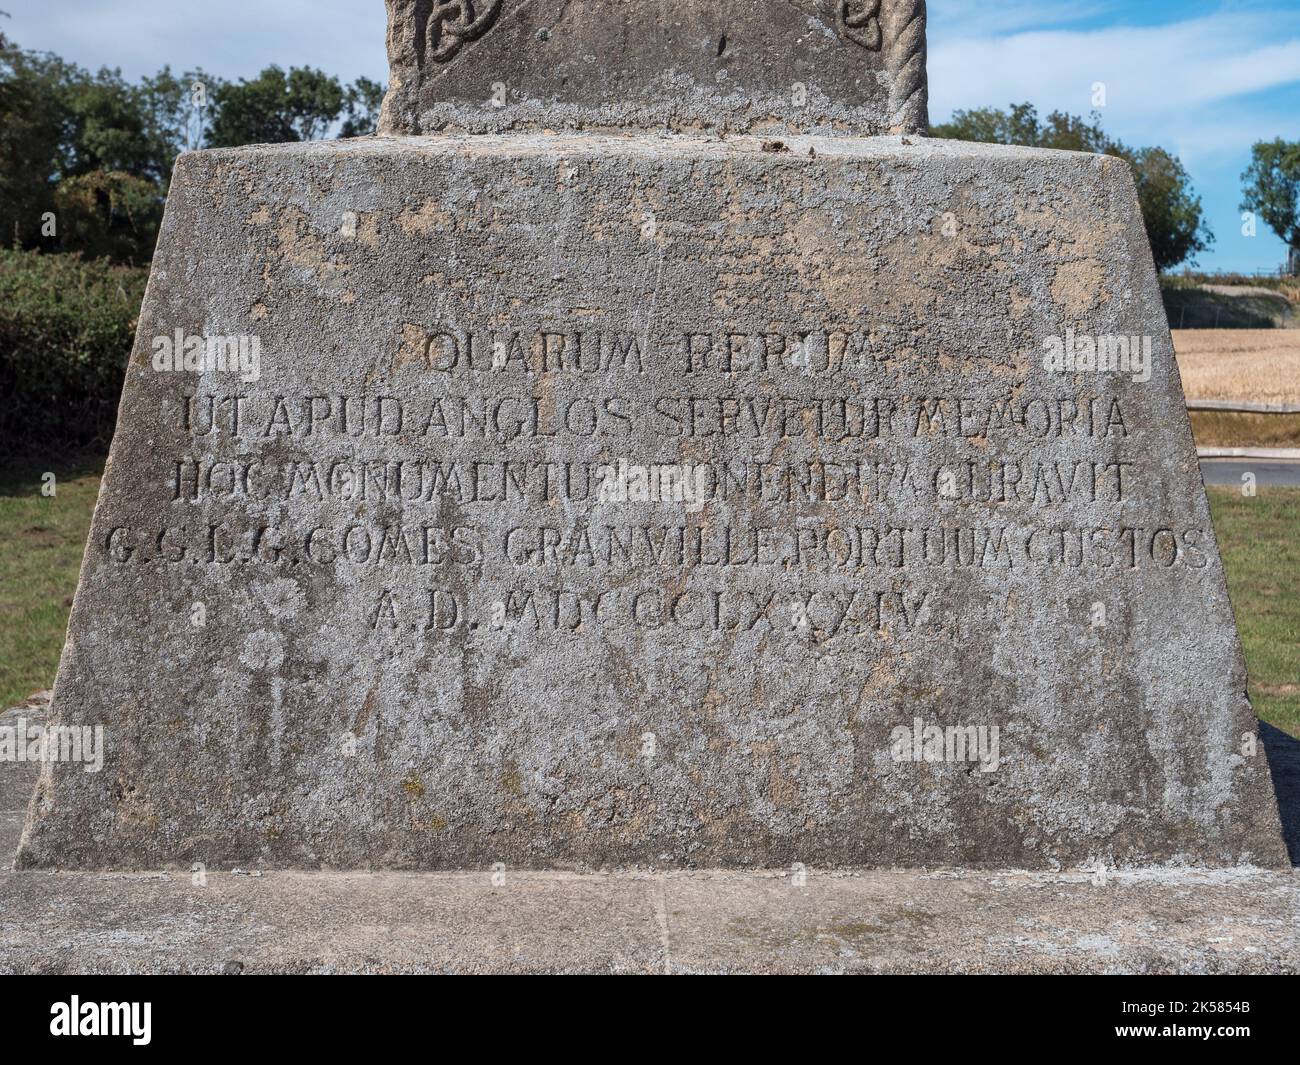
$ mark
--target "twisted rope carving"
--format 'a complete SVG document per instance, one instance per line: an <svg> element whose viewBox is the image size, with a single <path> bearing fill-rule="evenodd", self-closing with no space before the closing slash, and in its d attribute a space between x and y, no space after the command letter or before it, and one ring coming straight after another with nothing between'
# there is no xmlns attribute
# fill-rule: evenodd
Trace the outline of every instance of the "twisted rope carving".
<svg viewBox="0 0 1300 1065"><path fill-rule="evenodd" d="M890 0L885 4L882 26L887 68L893 77L889 108L891 133L925 133L928 129L928 100L926 28L926 0Z"/></svg>

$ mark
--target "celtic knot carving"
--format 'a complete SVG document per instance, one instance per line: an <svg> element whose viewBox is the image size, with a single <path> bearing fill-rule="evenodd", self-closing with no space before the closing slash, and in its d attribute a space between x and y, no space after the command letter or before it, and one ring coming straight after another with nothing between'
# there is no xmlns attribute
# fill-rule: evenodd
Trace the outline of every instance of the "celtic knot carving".
<svg viewBox="0 0 1300 1065"><path fill-rule="evenodd" d="M417 39L423 46L422 61L445 63L454 58L465 44L481 37L493 27L501 11L503 0L435 0L427 13L423 15L423 25L417 24Z"/></svg>

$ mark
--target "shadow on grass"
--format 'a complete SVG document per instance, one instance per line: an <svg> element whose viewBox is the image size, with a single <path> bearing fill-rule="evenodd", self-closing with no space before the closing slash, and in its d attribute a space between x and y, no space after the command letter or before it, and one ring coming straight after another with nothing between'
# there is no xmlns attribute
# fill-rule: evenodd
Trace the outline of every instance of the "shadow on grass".
<svg viewBox="0 0 1300 1065"><path fill-rule="evenodd" d="M1220 329L1267 329L1288 327L1294 319L1294 312L1285 295L1256 290L1242 293L1215 292L1205 288L1190 286L1164 287L1162 292L1167 318L1171 329L1211 328Z"/></svg>
<svg viewBox="0 0 1300 1065"><path fill-rule="evenodd" d="M1260 733L1268 759L1276 793L1286 846L1293 866L1300 866L1300 740L1273 726L1260 721Z"/></svg>
<svg viewBox="0 0 1300 1065"><path fill-rule="evenodd" d="M38 490L45 474L53 472L59 481L71 480L90 475L99 476L102 472L107 456L107 449L91 448L73 450L26 448L18 451L0 450L0 497L28 497Z"/></svg>

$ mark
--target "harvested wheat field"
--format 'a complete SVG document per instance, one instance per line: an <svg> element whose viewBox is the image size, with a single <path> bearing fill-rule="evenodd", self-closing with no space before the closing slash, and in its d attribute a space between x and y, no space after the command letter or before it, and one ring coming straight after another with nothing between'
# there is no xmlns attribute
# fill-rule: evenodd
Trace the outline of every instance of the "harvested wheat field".
<svg viewBox="0 0 1300 1065"><path fill-rule="evenodd" d="M1267 403L1300 403L1300 329L1222 330L1173 330L1174 345L1187 400L1231 400Z"/></svg>

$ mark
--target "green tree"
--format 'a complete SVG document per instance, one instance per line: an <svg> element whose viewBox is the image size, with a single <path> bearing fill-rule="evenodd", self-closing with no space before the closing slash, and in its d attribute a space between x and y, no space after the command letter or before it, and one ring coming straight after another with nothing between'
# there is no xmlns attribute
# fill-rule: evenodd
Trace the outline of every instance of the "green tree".
<svg viewBox="0 0 1300 1065"><path fill-rule="evenodd" d="M1252 147L1252 162L1243 174L1244 194L1242 209L1255 212L1287 244L1290 251L1290 268L1294 271L1300 270L1300 143L1277 139L1270 142L1259 142Z"/></svg>
<svg viewBox="0 0 1300 1065"><path fill-rule="evenodd" d="M379 114L385 92L385 86L364 77L359 77L346 91L346 108L347 116L339 132L341 138L371 135L376 132Z"/></svg>
<svg viewBox="0 0 1300 1065"><path fill-rule="evenodd" d="M178 77L166 66L155 75L143 77L135 90L135 104L141 114L151 142L155 147L159 180L165 185L169 183L176 156L184 151L203 147L212 114L211 95L222 82L200 70L190 71Z"/></svg>
<svg viewBox="0 0 1300 1065"><path fill-rule="evenodd" d="M119 70L102 69L94 76L73 67L63 90L72 121L63 173L73 175L105 170L129 173L167 187L176 156L193 144L191 86L198 83L216 86L201 70L177 79L166 66L158 74L133 85L123 81Z"/></svg>
<svg viewBox="0 0 1300 1065"><path fill-rule="evenodd" d="M203 138L203 109L195 107L193 87L198 82L215 83L199 71L178 78L167 68L132 85L117 70L105 68L93 74L52 54L27 51L0 36L0 231L0 241L50 251L82 251L88 256L106 255L119 262L144 262L149 258L175 158L186 147L199 146Z"/></svg>
<svg viewBox="0 0 1300 1065"><path fill-rule="evenodd" d="M59 182L54 195L55 212L59 223L61 246L78 251L88 258L107 258L116 263L137 265L149 263L162 216L164 201L156 184L143 178L120 171L95 170L87 174L67 177Z"/></svg>
<svg viewBox="0 0 1300 1065"><path fill-rule="evenodd" d="M104 68L93 74L52 54L26 51L0 33L0 243L52 251L80 251L89 257L106 256L118 262L141 263L150 257L176 155L185 149L324 138L337 128L342 137L373 133L385 88L363 77L345 88L338 79L311 68L267 68L256 79L230 84L196 70L177 77L168 67L135 83L126 82L118 69Z"/></svg>
<svg viewBox="0 0 1300 1065"><path fill-rule="evenodd" d="M987 108L955 112L952 121L932 128L932 136L960 140L1100 153L1106 151L1110 144L1094 116L1091 122L1063 112L1053 112L1044 120L1040 120L1036 108L1028 103L1010 105L1009 111Z"/></svg>
<svg viewBox="0 0 1300 1065"><path fill-rule="evenodd" d="M155 77L136 84L126 83L118 70L105 68L93 74L73 68L64 82L63 91L69 123L53 198L59 229L59 248L78 251L91 258L105 257L121 263L144 264L151 258L174 160L184 146L179 134L187 98L181 82L165 69Z"/></svg>
<svg viewBox="0 0 1300 1065"><path fill-rule="evenodd" d="M1007 112L992 108L956 112L950 122L933 127L934 137L1106 154L1124 159L1132 168L1142 214L1157 268L1164 271L1189 260L1194 265L1196 255L1212 246L1214 238L1205 221L1200 198L1194 194L1190 178L1179 159L1159 147L1133 149L1106 136L1096 113L1087 119L1056 110L1042 120L1031 103L1012 104Z"/></svg>
<svg viewBox="0 0 1300 1065"><path fill-rule="evenodd" d="M1157 268L1164 271L1185 262L1195 263L1195 255L1209 248L1214 239L1203 221L1201 199L1193 194L1191 180L1180 160L1159 147L1131 150L1117 146L1110 153L1126 159L1132 165L1140 205Z"/></svg>
<svg viewBox="0 0 1300 1065"><path fill-rule="evenodd" d="M0 46L0 243L30 247L41 241L47 213L52 210L53 189L64 158L71 121L63 91L69 67L56 57L27 52L6 39Z"/></svg>
<svg viewBox="0 0 1300 1065"><path fill-rule="evenodd" d="M215 111L207 139L208 146L225 147L256 143L276 143L324 138L345 109L347 94L338 79L311 68L291 68L287 74L277 65L262 70L256 79L218 85L212 94Z"/></svg>
<svg viewBox="0 0 1300 1065"><path fill-rule="evenodd" d="M64 65L59 90L68 118L62 149L59 174L66 177L99 171L128 173L167 187L176 156L188 147L197 147L192 118L195 108L191 96L191 85L213 82L199 70L177 78L168 67L134 85L123 80L119 70L103 68L93 75L75 66Z"/></svg>

